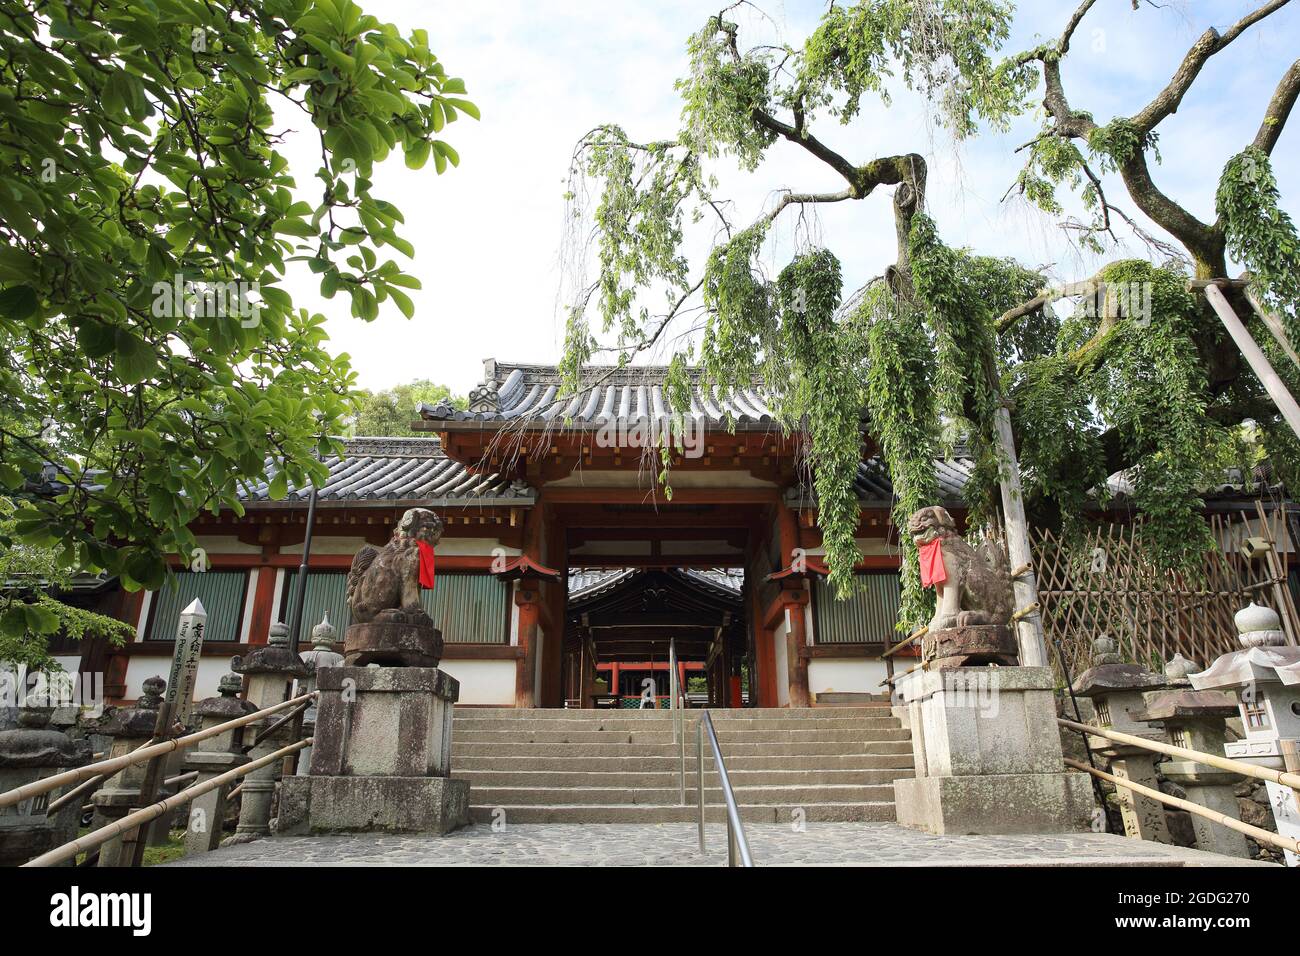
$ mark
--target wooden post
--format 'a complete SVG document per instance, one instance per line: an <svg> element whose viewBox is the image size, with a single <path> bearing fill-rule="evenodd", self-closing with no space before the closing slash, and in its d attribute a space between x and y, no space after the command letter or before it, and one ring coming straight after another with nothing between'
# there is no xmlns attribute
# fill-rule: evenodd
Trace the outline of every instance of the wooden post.
<svg viewBox="0 0 1300 956"><path fill-rule="evenodd" d="M1278 344L1293 362L1300 368L1300 358L1295 351L1289 341L1279 318L1274 314L1266 309L1263 304L1251 289L1247 288L1245 292L1246 298L1269 330Z"/></svg>
<svg viewBox="0 0 1300 956"><path fill-rule="evenodd" d="M1023 493L1009 410L1005 403L1000 403L995 414L1001 475L1000 485L1010 566L1017 569L1028 564L1028 569L1012 581L1017 611L1033 606L1038 599L1027 520L1024 508ZM1041 614L1035 611L1019 619L1015 624L1019 641L1020 665L1042 667L1050 664L1043 632Z"/></svg>
<svg viewBox="0 0 1300 956"><path fill-rule="evenodd" d="M518 641L522 657L517 661L515 703L516 708L531 708L535 706L535 689L536 655L540 613L538 592L529 582L521 580L516 587L515 602L519 609L518 632Z"/></svg>
<svg viewBox="0 0 1300 956"><path fill-rule="evenodd" d="M1257 344L1253 339L1217 285L1208 285L1203 291L1244 357L1295 434L1300 438L1300 408Z"/></svg>
<svg viewBox="0 0 1300 956"><path fill-rule="evenodd" d="M808 659L803 652L806 642L806 633L804 612L807 596L803 591L784 590L782 594L783 610L787 622L786 643L789 690L789 707L805 708L810 706L808 675Z"/></svg>

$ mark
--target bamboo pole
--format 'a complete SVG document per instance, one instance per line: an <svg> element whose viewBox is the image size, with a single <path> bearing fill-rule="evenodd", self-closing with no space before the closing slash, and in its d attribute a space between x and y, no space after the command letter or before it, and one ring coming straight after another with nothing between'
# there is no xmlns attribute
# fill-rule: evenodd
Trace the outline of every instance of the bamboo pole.
<svg viewBox="0 0 1300 956"><path fill-rule="evenodd" d="M313 696L313 691L218 725L175 739L138 748L122 756L76 768L31 783L0 794L0 808L16 805L28 798L100 775L108 776L140 761L188 747L229 730L246 725L285 708L297 705Z"/></svg>
<svg viewBox="0 0 1300 956"><path fill-rule="evenodd" d="M1258 843L1266 843L1295 853L1300 851L1300 840L1280 835L1249 824L1220 812L1212 810L1194 802L1169 795L1159 790L1141 785L1089 766L1071 758L1064 758L1064 763L1073 769L1088 773L1113 784L1142 794L1161 803L1179 808L1251 837Z"/></svg>
<svg viewBox="0 0 1300 956"><path fill-rule="evenodd" d="M305 738L249 763L226 772L132 813L27 862L24 867L46 867L74 857L79 853L94 849L116 836L138 828L201 795L246 774L292 754L313 743L315 738Z"/></svg>
<svg viewBox="0 0 1300 956"><path fill-rule="evenodd" d="M1193 750L1108 729L1080 723L1063 718L1057 718L1057 723L1069 729L1192 761L1263 780L1270 781L1295 789L1300 789L1300 774L1275 770L1228 758Z"/></svg>
<svg viewBox="0 0 1300 956"><path fill-rule="evenodd" d="M906 638L884 651L880 657L887 658L912 644L917 640L923 637L928 631L928 626L922 626Z"/></svg>

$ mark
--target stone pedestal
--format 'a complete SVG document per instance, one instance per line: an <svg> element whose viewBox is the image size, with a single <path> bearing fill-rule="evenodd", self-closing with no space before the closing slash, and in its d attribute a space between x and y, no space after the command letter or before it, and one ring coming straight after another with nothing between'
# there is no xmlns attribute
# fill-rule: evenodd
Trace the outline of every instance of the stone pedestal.
<svg viewBox="0 0 1300 956"><path fill-rule="evenodd" d="M1136 664L1122 663L1114 653L1114 644L1106 637L1094 642L1097 664L1076 678L1073 689L1076 695L1093 699L1098 726L1131 735L1163 741L1163 733L1141 718L1146 708L1145 692L1163 690L1167 684L1165 678ZM1138 746L1121 744L1100 736L1089 736L1088 743L1093 753L1104 759L1115 777L1157 790L1160 784L1154 767L1159 754ZM1173 843L1162 804L1124 787L1115 787L1126 835L1169 844Z"/></svg>
<svg viewBox="0 0 1300 956"><path fill-rule="evenodd" d="M441 633L423 611L382 611L374 621L350 625L345 634L344 663L349 666L376 665L390 667L436 668L440 662L444 645Z"/></svg>
<svg viewBox="0 0 1300 956"><path fill-rule="evenodd" d="M933 670L992 664L1003 666L1014 666L1018 661L1018 642L1010 627L1005 625L968 625L941 629L926 634L923 640L922 656Z"/></svg>
<svg viewBox="0 0 1300 956"><path fill-rule="evenodd" d="M392 667L330 667L317 671L317 687L320 694L310 775L284 780L278 833L311 833L368 831L446 833L468 823L468 782L449 779L453 708L460 689L456 680L436 668Z"/></svg>
<svg viewBox="0 0 1300 956"><path fill-rule="evenodd" d="M18 709L17 729L0 732L0 793L17 788L72 768L86 765L92 759L89 741L75 741L64 734L47 727L52 707ZM0 867L16 866L76 838L81 812L80 800L76 800L62 807L52 817L46 813L48 805L58 792L38 795L11 807L0 808ZM69 860L62 865L71 866L73 861Z"/></svg>
<svg viewBox="0 0 1300 956"><path fill-rule="evenodd" d="M123 756L147 744L154 737L165 680L156 676L144 680L142 694L135 707L118 709L109 715L101 729L113 741L106 756L113 758ZM123 769L108 779L90 800L95 808L93 825L95 829L122 818L139 807L142 785L150 761L141 761ZM98 865L104 867L130 866L132 861L125 856L122 835L110 839L100 846ZM149 827L167 824L156 821Z"/></svg>
<svg viewBox="0 0 1300 956"><path fill-rule="evenodd" d="M226 815L228 795L234 784L227 784L196 797L190 802L185 841L186 854L202 853L218 848ZM183 770L199 772L195 784L200 784L249 762L249 757L242 753L246 726L229 730L200 742L185 757ZM219 683L219 696L202 700L195 706L194 714L199 723L199 729L206 729L246 715L256 709L253 704L238 697L243 683L235 674L226 674Z"/></svg>
<svg viewBox="0 0 1300 956"><path fill-rule="evenodd" d="M1051 668L1005 667L962 667L914 672L900 682L900 692L909 709L916 778L895 781L898 823L934 834L1057 833L1088 830L1095 805L1086 775L1065 772L1056 721Z"/></svg>
<svg viewBox="0 0 1300 956"><path fill-rule="evenodd" d="M1224 753L1226 719L1237 714L1235 700L1227 693L1212 691L1195 691L1188 689L1148 694L1146 711L1137 716L1142 720L1162 726L1168 742L1176 746L1220 756ZM1236 819L1240 818L1234 787L1242 779L1241 775L1190 760L1175 758L1161 764L1160 769L1165 778L1182 787L1188 800ZM1198 849L1248 859L1251 855L1244 835L1193 813L1191 821Z"/></svg>
<svg viewBox="0 0 1300 956"><path fill-rule="evenodd" d="M308 671L299 656L288 648L288 629L283 623L272 625L268 644L255 649L245 657L232 659L232 669L247 680L247 700L257 711L287 700L293 680L304 677ZM270 820L276 783L282 775L282 762L275 761L244 776L239 818L235 835L223 842L230 844L246 842L270 835ZM250 760L257 760L302 738L301 714L262 740L247 754ZM277 712L244 728L245 736L251 740L283 716L284 712Z"/></svg>

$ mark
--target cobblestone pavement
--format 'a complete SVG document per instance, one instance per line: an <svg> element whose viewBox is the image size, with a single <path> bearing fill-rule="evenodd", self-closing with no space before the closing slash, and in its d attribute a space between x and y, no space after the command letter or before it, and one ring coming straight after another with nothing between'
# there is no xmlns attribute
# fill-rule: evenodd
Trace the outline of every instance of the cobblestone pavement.
<svg viewBox="0 0 1300 956"><path fill-rule="evenodd" d="M692 824L610 825L516 824L498 832L481 823L443 837L370 835L271 838L177 861L172 866L434 865L441 866L662 866L725 865L725 828L719 824L708 827L708 856L700 857ZM1067 866L1090 865L1182 866L1250 865L1248 861L1106 834L967 836L934 837L893 824L826 823L808 824L805 832L795 832L787 825L757 824L745 826L755 865L920 866Z"/></svg>

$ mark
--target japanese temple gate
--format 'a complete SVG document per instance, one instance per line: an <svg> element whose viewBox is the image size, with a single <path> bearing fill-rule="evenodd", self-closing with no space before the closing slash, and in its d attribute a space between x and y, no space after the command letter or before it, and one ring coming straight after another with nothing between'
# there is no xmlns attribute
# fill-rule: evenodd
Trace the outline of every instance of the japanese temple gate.
<svg viewBox="0 0 1300 956"><path fill-rule="evenodd" d="M665 669L669 638L676 638L686 688L716 706L799 706L837 695L881 695L887 670L879 654L894 639L899 590L897 547L889 517L892 487L878 458L864 457L854 486L862 508L858 532L860 589L850 601L835 601L826 586L814 502L802 491L796 466L800 435L782 435L758 388L724 393L695 381L684 452L672 459L670 499L644 456L645 437L668 420L660 368L591 369L592 386L571 401L556 404L560 377L554 366L487 362L483 384L471 393L468 410L423 406L413 427L421 437L349 439L344 457L328 459L329 479L319 490L304 614L304 631L326 614L341 631L348 623L343 589L352 556L362 543L383 544L404 508L434 508L447 523L437 554L437 585L422 598L447 640L443 667L459 680L464 705L534 707L623 705L628 674L643 683ZM193 525L202 554L177 566L176 583L155 593L120 593L115 613L137 626L137 640L122 648L87 647L79 667L106 672L109 701L135 699L145 678L166 669L176 612L197 596L211 615L197 692L209 695L232 657L266 641L271 623L286 619L304 536L309 488L272 501L266 483L247 490L243 517L224 510ZM961 460L936 463L947 502L956 509L969 464Z"/></svg>

